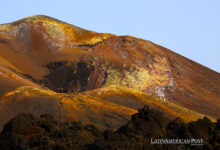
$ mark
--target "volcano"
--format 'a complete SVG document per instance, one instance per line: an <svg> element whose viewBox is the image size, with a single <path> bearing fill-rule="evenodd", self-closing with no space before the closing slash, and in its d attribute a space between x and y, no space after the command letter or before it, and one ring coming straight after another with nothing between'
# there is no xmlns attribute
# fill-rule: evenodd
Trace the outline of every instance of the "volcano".
<svg viewBox="0 0 220 150"><path fill-rule="evenodd" d="M153 108L162 112L167 117L171 119L178 117L187 122L194 121L205 116L213 121L220 118L220 74L195 62L154 43L153 42L130 36L121 36L105 33L98 33L77 27L50 17L38 15L29 17L10 23L0 25L0 128L13 117L20 113L30 113L38 117L42 114L46 113L51 115L56 119L63 121L76 121L80 120L83 124L89 123L97 126L100 130L111 129L117 129L128 121L130 117L146 104Z"/></svg>

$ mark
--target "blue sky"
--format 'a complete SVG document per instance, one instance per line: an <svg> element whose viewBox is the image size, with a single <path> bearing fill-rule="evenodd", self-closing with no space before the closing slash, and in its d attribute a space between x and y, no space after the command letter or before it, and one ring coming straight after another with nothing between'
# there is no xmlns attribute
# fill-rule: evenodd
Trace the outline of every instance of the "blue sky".
<svg viewBox="0 0 220 150"><path fill-rule="evenodd" d="M91 30L99 32L106 32L121 35L130 35L142 38L157 43L214 70L220 73L220 0L107 0L58 0L5 0L1 2L0 9L0 24L10 22L29 16L39 14L47 15L69 23L75 25Z"/></svg>

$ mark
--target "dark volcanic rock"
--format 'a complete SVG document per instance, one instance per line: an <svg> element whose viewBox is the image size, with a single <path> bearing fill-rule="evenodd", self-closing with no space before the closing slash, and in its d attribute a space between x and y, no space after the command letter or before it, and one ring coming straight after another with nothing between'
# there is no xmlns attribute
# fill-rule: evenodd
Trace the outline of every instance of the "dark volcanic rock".
<svg viewBox="0 0 220 150"><path fill-rule="evenodd" d="M138 111L140 112L132 116L132 120L130 121L125 125L121 127L117 132L123 134L124 133L128 135L133 134L145 136L150 137L157 137L163 134L164 130L167 125L169 120L160 112L149 108L150 107L146 106Z"/></svg>
<svg viewBox="0 0 220 150"><path fill-rule="evenodd" d="M52 62L47 65L47 67L50 71L50 73L49 74L45 76L43 80L40 80L40 83L52 90L58 92L64 93L71 92L80 92L93 89L100 88L105 82L107 77L107 73L105 70L98 66L93 65L92 62L81 62L75 63L64 61L60 61L62 62Z"/></svg>
<svg viewBox="0 0 220 150"><path fill-rule="evenodd" d="M220 135L219 122L215 123L206 118L197 120L197 121L186 124L181 119L177 118L171 121L160 112L145 106L144 108L139 110L137 114L133 115L131 121L130 121L116 131L104 131L103 133L94 126L90 125L83 126L80 122L65 122L55 121L52 116L44 114L39 118L34 117L30 114L20 114L14 118L5 125L4 129L0 135L0 149L3 150L31 150L29 149L38 150L110 150L143 150L147 149L156 150L174 150L181 149L185 150L196 149L200 150L205 149L220 149ZM192 145L188 144L184 145L170 145L150 144L151 139L186 139L188 138L203 139L203 145Z"/></svg>

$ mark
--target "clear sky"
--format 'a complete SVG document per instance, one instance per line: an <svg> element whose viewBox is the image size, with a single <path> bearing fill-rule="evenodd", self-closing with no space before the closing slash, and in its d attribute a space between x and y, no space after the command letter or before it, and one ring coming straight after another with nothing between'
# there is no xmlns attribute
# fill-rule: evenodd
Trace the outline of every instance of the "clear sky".
<svg viewBox="0 0 220 150"><path fill-rule="evenodd" d="M40 14L47 15L80 27L99 32L106 32L121 35L130 35L142 38L157 43L212 69L220 73L220 0L77 0L2 0L0 7L0 24L17 20L28 16Z"/></svg>

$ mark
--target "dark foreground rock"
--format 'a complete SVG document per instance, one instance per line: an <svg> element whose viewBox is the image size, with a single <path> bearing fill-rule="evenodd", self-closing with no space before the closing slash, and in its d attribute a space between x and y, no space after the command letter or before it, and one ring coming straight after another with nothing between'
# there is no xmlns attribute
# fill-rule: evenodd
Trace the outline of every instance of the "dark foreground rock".
<svg viewBox="0 0 220 150"><path fill-rule="evenodd" d="M106 131L102 132L92 125L83 126L80 122L62 122L54 120L52 116L46 114L42 115L38 118L33 116L30 114L19 114L5 125L3 130L0 135L0 150L106 150L141 150L145 149L156 150L187 150L196 149L200 150L207 149L220 149L220 121L213 123L208 118L200 119L195 122L191 122L187 124L178 118L172 121L167 118L160 112L146 106L137 113L133 115L131 121L130 121L116 131ZM151 144L151 141L155 142L156 139L167 139L203 139L203 145L188 144L164 145L166 144Z"/></svg>

